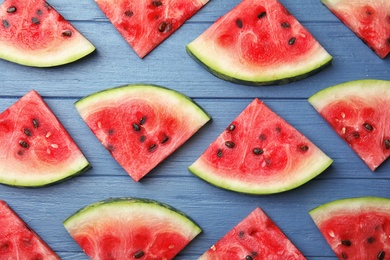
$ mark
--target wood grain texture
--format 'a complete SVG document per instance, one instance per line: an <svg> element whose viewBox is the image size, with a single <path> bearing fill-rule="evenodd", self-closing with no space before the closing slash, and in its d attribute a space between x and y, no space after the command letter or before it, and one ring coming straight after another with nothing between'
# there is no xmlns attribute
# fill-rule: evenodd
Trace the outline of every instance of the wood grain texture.
<svg viewBox="0 0 390 260"><path fill-rule="evenodd" d="M97 51L88 57L68 65L52 68L30 68L0 60L1 80L0 111L6 108L31 89L37 90L44 98L85 154L93 168L84 174L60 184L38 189L21 189L0 185L0 198L4 200L64 259L88 259L62 226L62 221L80 208L94 202L112 197L123 197L128 196L155 199L180 209L192 217L204 230L176 259L195 259L256 207L260 206L286 234L308 259L328 260L336 258L308 215L309 210L325 202L346 197L373 196L389 197L390 162L386 162L373 173L335 133L307 102L307 98L323 88L351 80L369 78L390 80L390 58L380 59L317 0L280 0L290 11L320 42L334 58L333 63L323 71L304 80L279 86L249 87L226 82L211 75L191 59L185 51L185 46L199 35L219 17L238 4L240 0L212 0L176 32L142 60L138 58L92 0L52 0L48 2L86 36L96 46ZM244 195L216 188L192 175L187 169L225 128L255 97L262 99L268 106L305 135L334 160L332 166L312 181L294 190L279 194L264 196ZM79 99L91 93L111 87L138 82L157 84L177 90L191 97L214 118L186 143L138 183L134 183L97 140L79 116L73 104Z"/></svg>

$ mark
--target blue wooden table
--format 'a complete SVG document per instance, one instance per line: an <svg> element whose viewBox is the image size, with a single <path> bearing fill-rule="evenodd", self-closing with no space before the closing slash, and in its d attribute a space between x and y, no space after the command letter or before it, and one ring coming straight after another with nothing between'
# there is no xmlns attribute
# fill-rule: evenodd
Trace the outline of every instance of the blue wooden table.
<svg viewBox="0 0 390 260"><path fill-rule="evenodd" d="M182 210L193 218L204 231L179 254L176 259L195 259L246 216L256 207L261 207L284 232L308 259L336 259L308 214L309 210L323 203L337 199L370 195L374 196L389 197L390 161L386 162L373 173L353 151L335 133L308 103L307 98L323 88L350 80L372 78L390 80L390 57L382 60L376 55L317 0L280 0L286 7L319 41L334 58L332 65L320 73L298 82L277 86L252 87L234 84L218 79L207 72L190 58L185 51L185 46L199 35L219 17L238 4L241 0L212 0L168 39L141 61L100 10L93 0L52 0L48 2L67 19L98 48L93 54L72 64L53 68L31 68L0 60L1 81L0 110L4 110L31 89L37 90L44 98L85 154L93 168L84 174L57 185L36 189L22 189L0 185L0 198L6 201L63 259L88 259L61 224L63 220L80 208L94 202L112 197L128 196L155 199ZM255 97L260 98L271 108L310 139L335 161L332 166L315 179L294 190L274 195L258 196L239 194L214 187L191 174L187 169L225 128ZM114 160L93 135L78 114L73 104L79 99L91 93L111 87L138 82L158 84L177 90L195 99L213 118L212 122L203 127L197 134L138 183L134 182Z"/></svg>

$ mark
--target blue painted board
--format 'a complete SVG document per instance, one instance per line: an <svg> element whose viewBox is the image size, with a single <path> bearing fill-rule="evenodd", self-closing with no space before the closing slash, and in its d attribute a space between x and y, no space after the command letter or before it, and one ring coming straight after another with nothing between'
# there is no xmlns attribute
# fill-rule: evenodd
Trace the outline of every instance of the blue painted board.
<svg viewBox="0 0 390 260"><path fill-rule="evenodd" d="M36 189L21 189L0 185L0 198L8 202L15 211L64 259L88 259L62 226L62 221L80 208L94 202L112 197L134 196L155 199L173 206L187 213L201 226L204 232L179 254L178 259L195 259L240 221L256 207L260 206L286 234L308 259L328 260L336 258L312 222L307 212L318 205L335 199L370 195L374 196L389 197L390 162L385 162L374 174L335 133L307 102L308 97L326 87L354 79L373 78L390 80L390 58L380 59L318 1L306 0L297 1L280 0L321 43L334 58L332 65L321 72L304 80L279 86L249 87L226 82L211 75L191 59L185 51L185 46L199 35L219 17L238 4L240 0L212 0L169 38L143 59L139 59L92 0L52 0L48 2L86 36L96 46L97 51L88 57L71 64L54 68L31 68L0 60L1 81L0 86L0 112L6 108L31 89L37 90L44 98L85 154L93 168L84 174L65 182L53 186ZM268 106L304 134L334 160L332 166L312 181L294 190L280 194L261 196L240 194L216 188L191 174L187 169L225 128L255 97L262 99ZM191 97L214 118L186 143L138 183L133 181L101 145L81 119L73 105L75 101L89 94L106 88L137 82L153 83L175 89Z"/></svg>

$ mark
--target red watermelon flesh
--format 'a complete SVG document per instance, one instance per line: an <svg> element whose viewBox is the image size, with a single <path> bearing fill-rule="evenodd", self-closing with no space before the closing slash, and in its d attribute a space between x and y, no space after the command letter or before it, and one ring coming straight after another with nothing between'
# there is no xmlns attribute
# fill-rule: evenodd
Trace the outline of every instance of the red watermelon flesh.
<svg viewBox="0 0 390 260"><path fill-rule="evenodd" d="M264 194L282 192L298 187L321 173L332 163L331 159L302 134L270 109L259 99L254 99L241 113L188 169L199 177L212 184L219 187L239 192L257 194Z"/></svg>
<svg viewBox="0 0 390 260"><path fill-rule="evenodd" d="M25 259L35 259L56 260L60 259L52 249L28 226L11 208L4 200L0 200L0 259L4 260Z"/></svg>
<svg viewBox="0 0 390 260"><path fill-rule="evenodd" d="M277 0L243 0L237 6L220 18L196 39L187 45L187 53L209 71L220 78L240 84L261 85L281 84L296 80L302 79L320 70L332 61L332 57L327 52L306 28Z"/></svg>
<svg viewBox="0 0 390 260"><path fill-rule="evenodd" d="M385 58L390 51L390 1L386 0L369 0L371 1L363 0L321 0L324 5L360 38L381 58Z"/></svg>
<svg viewBox="0 0 390 260"><path fill-rule="evenodd" d="M279 228L260 208L257 208L252 212L224 236L215 244L201 256L198 260L238 259L253 260L258 259L293 260L306 259L302 254L295 246L285 235Z"/></svg>
<svg viewBox="0 0 390 260"><path fill-rule="evenodd" d="M336 255L339 259L358 260L374 259L377 260L386 260L390 259L390 200L386 198L370 197L361 197L357 198L342 199L323 204L309 212L313 220L324 237Z"/></svg>
<svg viewBox="0 0 390 260"><path fill-rule="evenodd" d="M103 145L134 180L138 181L156 166L177 149L211 119L194 101L179 92L159 86L142 84L134 84L110 89L92 94L76 102L75 106L84 120Z"/></svg>
<svg viewBox="0 0 390 260"><path fill-rule="evenodd" d="M86 171L90 166L87 160L69 134L42 98L36 91L32 90L0 114L0 183L14 186L31 187L42 186L61 181Z"/></svg>
<svg viewBox="0 0 390 260"><path fill-rule="evenodd" d="M101 9L111 22L130 45L141 59L145 56L180 27L186 21L208 2L208 0L147 0L143 1L131 0L95 0Z"/></svg>
<svg viewBox="0 0 390 260"><path fill-rule="evenodd" d="M5 0L0 7L0 19L2 23L0 26L0 58L21 64L31 66L44 67L55 66L71 62L81 58L94 51L95 47L83 36L51 6L45 0Z"/></svg>
<svg viewBox="0 0 390 260"><path fill-rule="evenodd" d="M347 82L330 87L318 92L308 99L309 101L318 112L330 125L336 132L360 157L366 164L373 171L390 156L390 126L388 123L390 120L390 81L366 79Z"/></svg>

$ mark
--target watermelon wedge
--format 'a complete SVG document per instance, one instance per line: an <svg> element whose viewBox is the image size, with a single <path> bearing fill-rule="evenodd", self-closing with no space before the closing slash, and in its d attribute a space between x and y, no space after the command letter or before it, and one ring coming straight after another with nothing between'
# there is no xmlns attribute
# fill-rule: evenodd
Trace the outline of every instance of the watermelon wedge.
<svg viewBox="0 0 390 260"><path fill-rule="evenodd" d="M153 200L134 198L117 198L94 203L78 211L63 222L65 227L71 236L91 259L172 259L176 255L193 239L201 232L200 227L184 213L165 204Z"/></svg>
<svg viewBox="0 0 390 260"><path fill-rule="evenodd" d="M349 259L353 260L370 259L381 260L390 259L390 199L386 198L372 197L360 197L358 198L352 198L333 201L319 206L309 212L313 220L324 237L336 255L340 259Z"/></svg>
<svg viewBox="0 0 390 260"><path fill-rule="evenodd" d="M255 259L272 259L295 260L302 260L306 259L302 254L271 219L259 208L257 208L238 224L201 256L198 260L236 259L254 260Z"/></svg>
<svg viewBox="0 0 390 260"><path fill-rule="evenodd" d="M36 187L51 184L62 181L82 173L91 167L89 163L66 130L47 105L42 98L36 91L32 90L0 114L0 183L13 186L28 187Z"/></svg>
<svg viewBox="0 0 390 260"><path fill-rule="evenodd" d="M95 0L99 7L140 58L143 58L157 46L172 34L210 0L148 0L144 1L130 0Z"/></svg>
<svg viewBox="0 0 390 260"><path fill-rule="evenodd" d="M332 61L332 57L328 53L310 33L307 29L303 27L278 0L243 0L234 8L219 19L196 39L187 45L187 51L190 56L217 77L239 84L256 85L264 85L281 84L302 79L322 69Z"/></svg>
<svg viewBox="0 0 390 260"><path fill-rule="evenodd" d="M191 172L208 182L218 187L234 191L253 194L265 194L283 192L300 186L321 173L331 164L332 160L309 140L284 120L272 111L256 97L244 110L189 168Z"/></svg>
<svg viewBox="0 0 390 260"><path fill-rule="evenodd" d="M6 260L23 259L35 259L56 260L60 260L60 257L37 235L17 214L4 200L0 200L0 259Z"/></svg>
<svg viewBox="0 0 390 260"><path fill-rule="evenodd" d="M365 43L382 59L386 57L390 51L390 1L386 0L352 0L354 1L346 0L321 0L321 2Z"/></svg>
<svg viewBox="0 0 390 260"><path fill-rule="evenodd" d="M205 124L210 118L194 101L179 92L156 85L134 84L109 89L92 94L76 102L75 105L81 116L92 131L104 146L134 180L138 181L163 160L178 148Z"/></svg>
<svg viewBox="0 0 390 260"><path fill-rule="evenodd" d="M0 26L0 58L23 65L39 67L48 67L61 65L75 61L89 54L95 50L95 47L75 28L59 14L56 10L43 0L4 0L0 7L0 19L2 23Z"/></svg>
<svg viewBox="0 0 390 260"><path fill-rule="evenodd" d="M389 157L390 153L390 127L388 123L390 119L390 81L369 79L359 80L351 81L329 87L315 94L308 99L310 103L318 112L330 125L336 132L357 154L366 164L373 171Z"/></svg>

